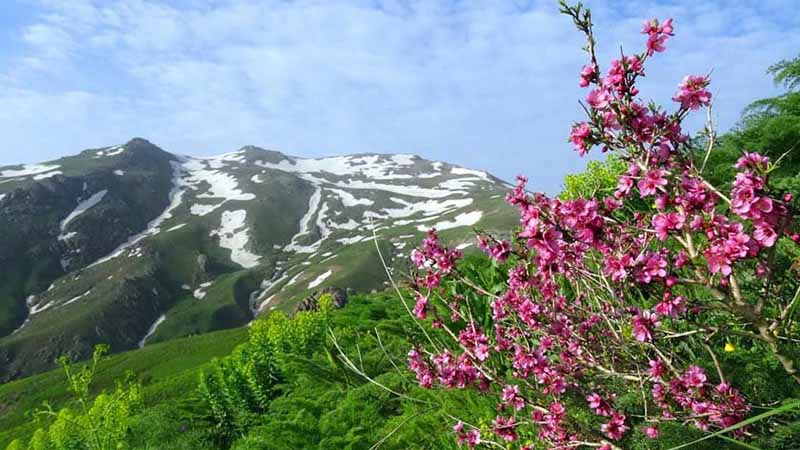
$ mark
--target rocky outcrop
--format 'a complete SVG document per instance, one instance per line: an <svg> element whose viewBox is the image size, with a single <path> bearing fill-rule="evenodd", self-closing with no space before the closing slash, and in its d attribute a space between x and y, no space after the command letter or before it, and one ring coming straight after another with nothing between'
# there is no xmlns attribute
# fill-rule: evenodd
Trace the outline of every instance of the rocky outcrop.
<svg viewBox="0 0 800 450"><path fill-rule="evenodd" d="M326 294L331 295L335 307L339 308L343 307L347 304L348 296L348 292L337 287L328 287L315 292L307 297L297 305L294 307L294 313L302 311L316 311L318 308L318 301L320 297Z"/></svg>

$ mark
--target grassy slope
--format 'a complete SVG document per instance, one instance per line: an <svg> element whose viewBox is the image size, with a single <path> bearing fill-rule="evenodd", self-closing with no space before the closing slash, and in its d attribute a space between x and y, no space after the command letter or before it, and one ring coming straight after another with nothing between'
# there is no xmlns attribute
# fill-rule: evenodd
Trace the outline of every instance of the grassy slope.
<svg viewBox="0 0 800 450"><path fill-rule="evenodd" d="M132 370L144 384L147 404L153 404L181 398L195 389L198 373L212 358L227 355L237 345L246 340L247 328L238 328L146 346L144 349L112 355L103 362L93 386L96 390L113 389L115 380L124 379L126 372ZM47 400L53 407L60 407L69 396L64 383L64 375L60 369L0 385L0 448L5 448L12 439L18 437L27 438L35 429L35 424L29 414Z"/></svg>

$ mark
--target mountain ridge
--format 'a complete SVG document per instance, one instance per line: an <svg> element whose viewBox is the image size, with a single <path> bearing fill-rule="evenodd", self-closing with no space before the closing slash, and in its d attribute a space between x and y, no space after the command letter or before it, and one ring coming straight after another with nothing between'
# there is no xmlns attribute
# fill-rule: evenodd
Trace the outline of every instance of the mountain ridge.
<svg viewBox="0 0 800 450"><path fill-rule="evenodd" d="M199 157L172 154L143 139L136 138L123 145L84 150L78 154L43 163L0 167L0 230L0 303L0 381L51 368L53 359L63 353L85 358L97 342L109 342L115 351L182 336L245 325L257 315L278 308L288 311L315 290L334 287L364 291L382 289L386 278L376 252L372 234L392 269L405 270L410 250L432 225L466 247L471 226L500 230L516 222L512 211L502 203L507 184L487 173L413 155L364 153L317 158L300 158L250 145L222 155Z"/></svg>

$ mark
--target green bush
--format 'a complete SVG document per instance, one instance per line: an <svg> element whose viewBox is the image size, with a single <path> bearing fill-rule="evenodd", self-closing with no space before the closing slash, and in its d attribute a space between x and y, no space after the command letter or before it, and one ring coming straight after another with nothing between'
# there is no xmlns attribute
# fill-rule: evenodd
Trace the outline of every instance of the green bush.
<svg viewBox="0 0 800 450"><path fill-rule="evenodd" d="M76 368L67 357L59 360L66 375L76 406L72 408L66 407L56 411L47 405L35 415L44 425L36 430L27 447L19 440L12 442L8 449L53 450L112 450L128 448L130 433L130 422L132 415L138 411L142 404L142 393L141 386L129 377L126 383L119 383L115 391L108 393L102 393L91 400L89 394L89 389L102 356L108 352L108 346L97 346L91 364Z"/></svg>

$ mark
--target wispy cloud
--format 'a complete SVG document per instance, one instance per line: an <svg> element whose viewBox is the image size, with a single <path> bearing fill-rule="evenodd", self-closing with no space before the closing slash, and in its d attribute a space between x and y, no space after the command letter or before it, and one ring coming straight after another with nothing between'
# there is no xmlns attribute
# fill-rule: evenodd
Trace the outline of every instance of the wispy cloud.
<svg viewBox="0 0 800 450"><path fill-rule="evenodd" d="M14 23L11 62L0 76L0 128L8 150L0 154L0 164L45 159L87 147L113 144L142 135L173 152L209 154L251 143L303 156L359 152L411 152L489 170L509 180L518 172L527 173L541 190L556 191L565 172L579 169L584 162L571 153L565 141L571 121L580 117L576 74L582 64L581 39L551 1L419 1L383 0L321 1L190 0L163 2L145 1L33 0L23 5L31 19ZM771 62L794 55L800 45L800 17L789 1L650 2L592 1L604 56L612 57L621 45L638 50L643 38L638 34L642 18L675 16L678 34L651 67L644 94L667 102L682 74L713 72L717 116L723 128L734 124L743 105L775 91L764 71Z"/></svg>

